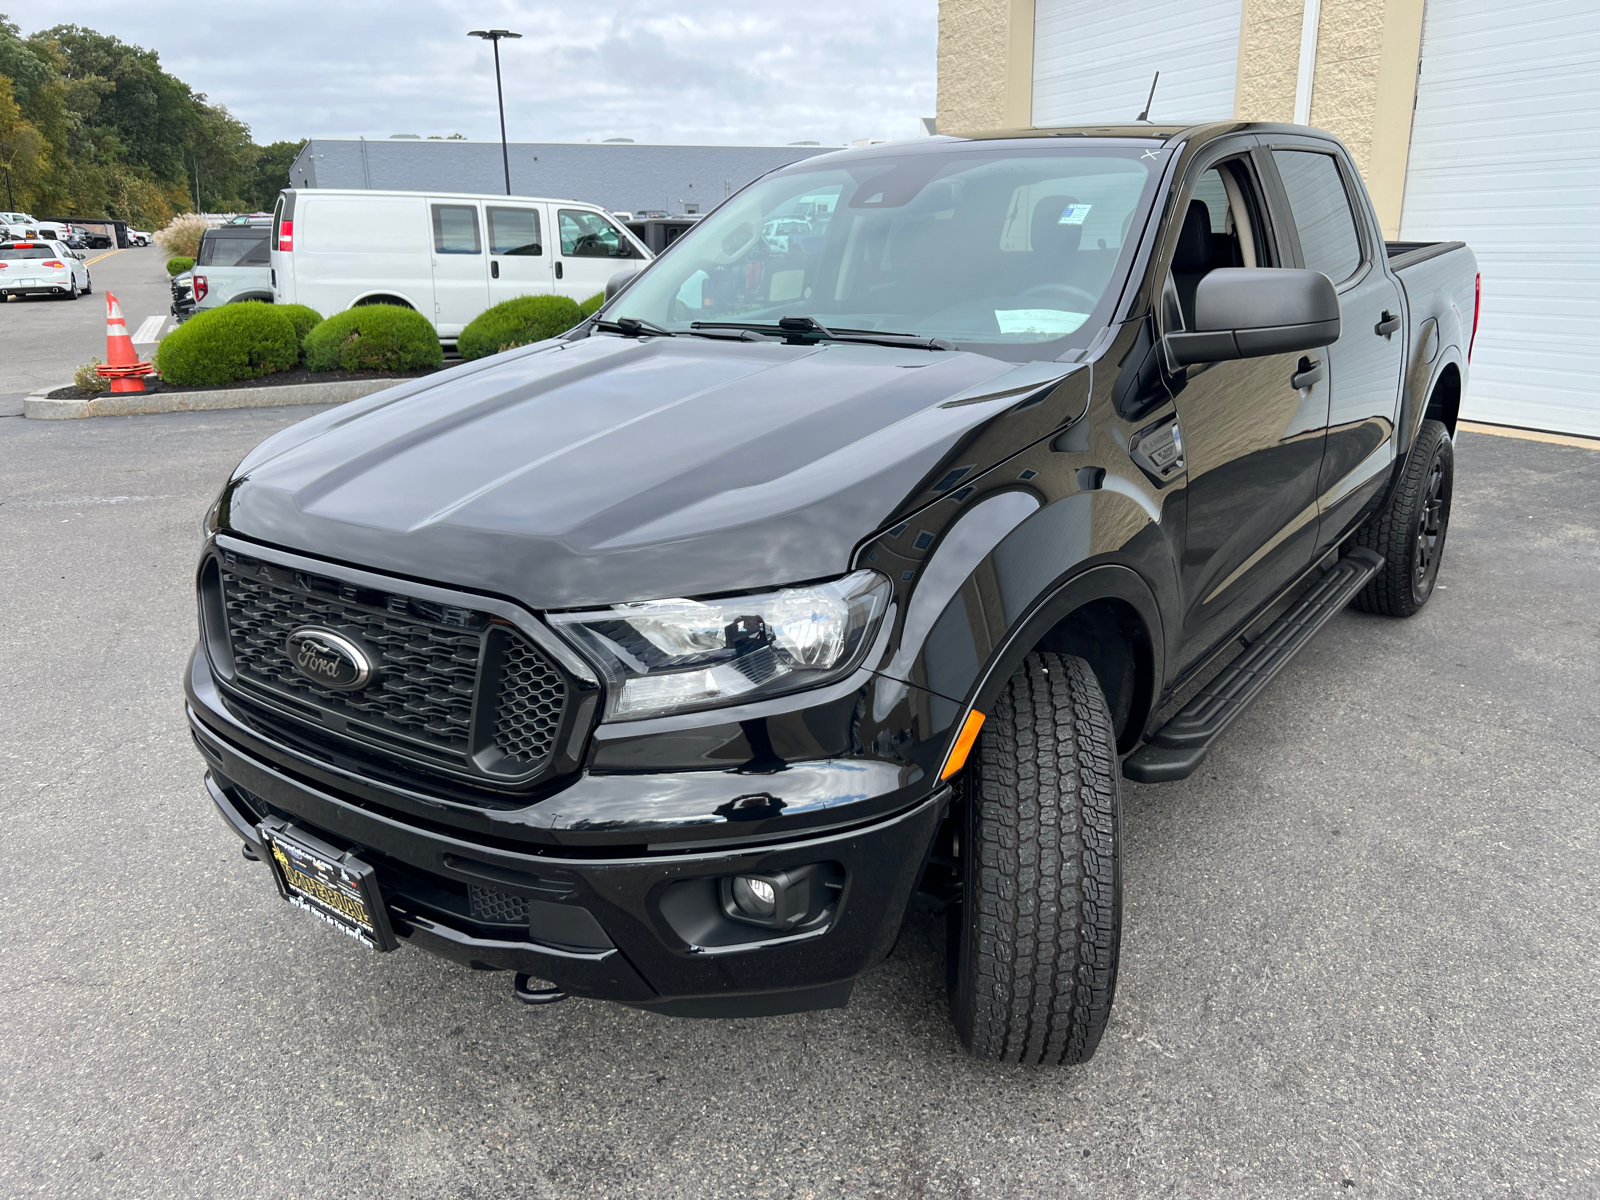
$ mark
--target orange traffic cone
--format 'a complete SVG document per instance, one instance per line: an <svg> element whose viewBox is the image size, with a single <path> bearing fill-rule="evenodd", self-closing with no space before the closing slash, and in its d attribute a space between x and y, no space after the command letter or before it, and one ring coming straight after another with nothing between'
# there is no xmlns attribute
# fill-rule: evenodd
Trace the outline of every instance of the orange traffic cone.
<svg viewBox="0 0 1600 1200"><path fill-rule="evenodd" d="M106 295L107 313L107 362L97 368L97 374L112 380L110 391L114 393L145 392L142 376L152 373L152 364L139 360L133 345L116 297L108 291Z"/></svg>

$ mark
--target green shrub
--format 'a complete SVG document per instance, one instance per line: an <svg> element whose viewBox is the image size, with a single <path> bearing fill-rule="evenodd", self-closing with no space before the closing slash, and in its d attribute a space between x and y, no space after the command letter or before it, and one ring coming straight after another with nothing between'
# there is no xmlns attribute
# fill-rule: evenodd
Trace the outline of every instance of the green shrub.
<svg viewBox="0 0 1600 1200"><path fill-rule="evenodd" d="M108 391L112 380L97 374L97 369L101 364L101 360L95 356L90 363L82 365L75 370L73 378L74 385L83 391L98 392Z"/></svg>
<svg viewBox="0 0 1600 1200"><path fill-rule="evenodd" d="M262 303L228 304L200 312L165 337L158 346L155 367L165 381L177 386L216 386L293 368L299 360L299 347L292 322L276 306Z"/></svg>
<svg viewBox="0 0 1600 1200"><path fill-rule="evenodd" d="M194 265L194 259L186 256L174 256L167 261L166 268L170 277L191 270Z"/></svg>
<svg viewBox="0 0 1600 1200"><path fill-rule="evenodd" d="M302 346L308 333L323 320L320 313L306 305L292 304L275 305L277 310L289 319L295 331L298 343Z"/></svg>
<svg viewBox="0 0 1600 1200"><path fill-rule="evenodd" d="M606 298L603 290L583 301L579 306L580 312L584 318L591 316L603 306Z"/></svg>
<svg viewBox="0 0 1600 1200"><path fill-rule="evenodd" d="M436 330L424 316L409 308L396 305L363 305L341 312L316 325L306 336L303 343L305 363L311 370L405 371L442 365L442 350Z"/></svg>
<svg viewBox="0 0 1600 1200"><path fill-rule="evenodd" d="M584 317L578 304L569 298L555 295L533 295L514 298L489 308L465 327L457 342L458 351L465 359L475 359L505 350L554 337L578 324Z"/></svg>

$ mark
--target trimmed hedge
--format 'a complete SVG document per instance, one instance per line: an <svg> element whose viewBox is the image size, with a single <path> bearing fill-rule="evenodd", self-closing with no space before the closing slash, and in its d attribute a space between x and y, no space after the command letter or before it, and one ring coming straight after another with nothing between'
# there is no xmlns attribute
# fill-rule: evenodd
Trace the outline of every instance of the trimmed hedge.
<svg viewBox="0 0 1600 1200"><path fill-rule="evenodd" d="M228 304L200 312L165 337L160 343L155 356L155 368L166 382L179 386L216 386L292 368L299 362L299 344L293 323L276 306L263 303Z"/></svg>
<svg viewBox="0 0 1600 1200"><path fill-rule="evenodd" d="M174 256L167 261L166 268L170 278L192 269L194 265L194 259L186 256Z"/></svg>
<svg viewBox="0 0 1600 1200"><path fill-rule="evenodd" d="M444 358L436 329L424 316L412 309L396 305L363 305L343 311L319 323L304 338L303 349L306 366L314 371L341 369L359 371L404 371L441 365Z"/></svg>
<svg viewBox="0 0 1600 1200"><path fill-rule="evenodd" d="M284 304L273 306L281 313L289 319L294 328L298 342L302 347L306 337L313 328L322 322L323 318L320 313L306 305L294 304Z"/></svg>
<svg viewBox="0 0 1600 1200"><path fill-rule="evenodd" d="M568 297L553 295L532 295L514 298L487 309L465 327L457 342L457 348L463 359L475 359L556 336L579 323L584 315L578 304Z"/></svg>
<svg viewBox="0 0 1600 1200"><path fill-rule="evenodd" d="M601 308L605 301L605 293L602 291L581 302L579 309L584 318L591 316Z"/></svg>

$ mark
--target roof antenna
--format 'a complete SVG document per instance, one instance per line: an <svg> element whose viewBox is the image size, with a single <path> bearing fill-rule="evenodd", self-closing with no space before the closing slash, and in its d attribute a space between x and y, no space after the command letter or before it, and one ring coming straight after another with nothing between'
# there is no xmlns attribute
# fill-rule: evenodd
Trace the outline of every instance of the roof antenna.
<svg viewBox="0 0 1600 1200"><path fill-rule="evenodd" d="M1143 110L1135 120L1139 122L1148 122L1149 115L1157 83L1159 79L1159 71L1156 70L1152 83L1147 102Z"/></svg>

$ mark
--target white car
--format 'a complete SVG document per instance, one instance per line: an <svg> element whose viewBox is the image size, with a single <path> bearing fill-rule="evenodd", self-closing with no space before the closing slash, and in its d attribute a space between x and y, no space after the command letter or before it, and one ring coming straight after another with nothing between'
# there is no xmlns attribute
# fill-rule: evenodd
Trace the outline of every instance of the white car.
<svg viewBox="0 0 1600 1200"><path fill-rule="evenodd" d="M92 292L92 282L89 271L80 254L57 241L25 240L0 243L0 299L9 300L12 296L45 295L61 296L71 300Z"/></svg>
<svg viewBox="0 0 1600 1200"><path fill-rule="evenodd" d="M143 247L150 245L151 240L151 236L150 232L131 229L127 230L130 241L136 246Z"/></svg>
<svg viewBox="0 0 1600 1200"><path fill-rule="evenodd" d="M518 296L551 293L582 301L602 291L614 274L644 266L652 257L648 249L598 206L574 201L513 196L314 188L283 190L272 221L270 276L274 302L306 304L326 316L363 304L398 304L419 311L433 323L442 341L453 341L472 319L491 306Z"/></svg>

